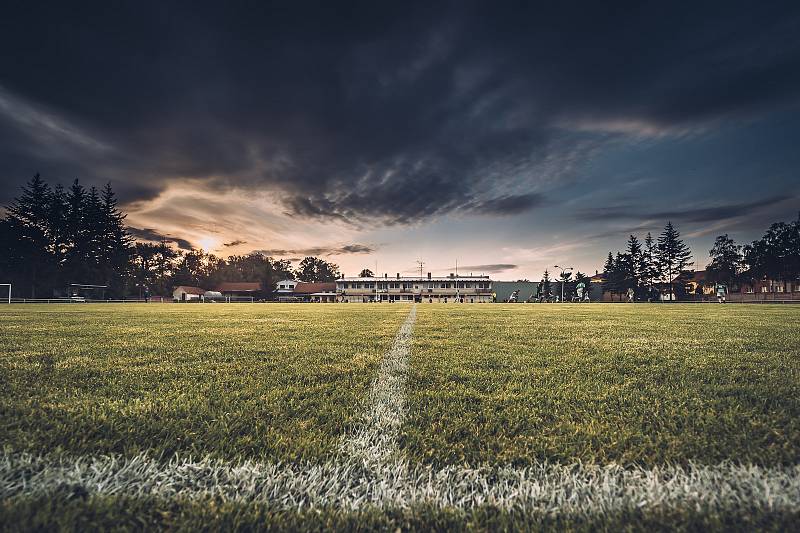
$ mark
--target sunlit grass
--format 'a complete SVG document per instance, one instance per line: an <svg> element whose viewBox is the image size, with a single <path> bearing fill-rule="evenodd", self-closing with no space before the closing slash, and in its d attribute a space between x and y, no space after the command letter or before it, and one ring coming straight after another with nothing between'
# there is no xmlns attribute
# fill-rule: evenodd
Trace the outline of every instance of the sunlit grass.
<svg viewBox="0 0 800 533"><path fill-rule="evenodd" d="M252 458L284 461L319 460L334 453L338 439L358 416L376 369L408 311L407 306L269 305L248 304L126 305L73 305L0 307L0 445L21 452L82 454L119 453L130 456L142 452L155 456L177 453L226 458Z"/></svg>
<svg viewBox="0 0 800 533"><path fill-rule="evenodd" d="M529 464L536 461L639 464L647 466L671 463L735 461L762 464L796 464L800 459L800 306L641 305L516 305L480 306L419 306L408 385L410 411L403 439L406 452L415 460L440 464Z"/></svg>

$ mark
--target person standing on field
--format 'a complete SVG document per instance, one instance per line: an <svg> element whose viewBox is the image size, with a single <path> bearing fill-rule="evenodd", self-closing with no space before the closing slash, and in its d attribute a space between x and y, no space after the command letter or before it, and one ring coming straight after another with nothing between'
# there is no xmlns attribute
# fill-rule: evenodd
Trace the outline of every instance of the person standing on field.
<svg viewBox="0 0 800 533"><path fill-rule="evenodd" d="M718 301L718 303L726 303L726 299L727 289L726 285L718 282L715 288Z"/></svg>
<svg viewBox="0 0 800 533"><path fill-rule="evenodd" d="M634 302L634 298L635 292L633 288L628 288L627 292L628 302L628 303L632 303Z"/></svg>

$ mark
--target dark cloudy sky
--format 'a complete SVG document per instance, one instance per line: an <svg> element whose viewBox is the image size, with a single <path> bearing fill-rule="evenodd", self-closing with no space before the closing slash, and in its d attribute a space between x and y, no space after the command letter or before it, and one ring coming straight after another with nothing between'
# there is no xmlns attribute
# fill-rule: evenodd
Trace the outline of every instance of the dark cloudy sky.
<svg viewBox="0 0 800 533"><path fill-rule="evenodd" d="M701 266L715 235L726 232L742 242L758 237L771 221L793 219L800 207L800 3L558 2L361 2L211 2L57 2L6 1L0 9L0 203L6 204L35 171L51 182L101 184L111 180L129 214L129 223L141 240L170 235L181 247L198 246L224 254L263 250L286 259L319 254L341 264L348 275L378 262L378 271L408 271L420 257L435 271L447 271L454 263L501 278L538 277L544 267L566 263L593 273L608 250L621 248L629 233L657 232L669 218L687 237Z"/></svg>

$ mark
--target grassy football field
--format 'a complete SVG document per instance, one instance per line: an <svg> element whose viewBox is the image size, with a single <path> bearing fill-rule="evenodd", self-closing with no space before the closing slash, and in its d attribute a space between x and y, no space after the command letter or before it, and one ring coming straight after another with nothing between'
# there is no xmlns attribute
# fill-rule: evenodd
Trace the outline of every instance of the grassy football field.
<svg viewBox="0 0 800 533"><path fill-rule="evenodd" d="M581 305L333 304L87 305L0 306L0 529L268 529L609 529L790 529L800 521L800 306L595 304Z"/></svg>

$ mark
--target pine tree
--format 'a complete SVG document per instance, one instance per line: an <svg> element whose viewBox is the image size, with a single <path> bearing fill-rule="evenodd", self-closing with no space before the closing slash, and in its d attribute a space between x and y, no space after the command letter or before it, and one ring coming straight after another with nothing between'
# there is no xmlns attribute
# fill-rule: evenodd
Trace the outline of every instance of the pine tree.
<svg viewBox="0 0 800 533"><path fill-rule="evenodd" d="M626 283L627 261L626 256L620 252L617 252L613 262L613 266L611 272L610 282L612 293L616 293L620 295L626 290Z"/></svg>
<svg viewBox="0 0 800 533"><path fill-rule="evenodd" d="M125 229L124 221L126 217L117 207L117 200L110 183L107 183L101 193L102 215L101 219L102 223L101 230L102 269L104 283L108 285L110 294L115 297L123 296L130 271L130 265L132 254L132 239Z"/></svg>
<svg viewBox="0 0 800 533"><path fill-rule="evenodd" d="M602 286L602 291L611 293L613 298L614 288L612 284L612 280L614 268L614 258L612 252L609 251L607 258L603 267L603 271L604 279Z"/></svg>
<svg viewBox="0 0 800 533"><path fill-rule="evenodd" d="M87 283L98 283L104 280L102 269L105 255L104 250L104 218L99 193L95 186L91 186L86 196L82 228L85 238L86 248L84 258L86 269L85 278Z"/></svg>
<svg viewBox="0 0 800 533"><path fill-rule="evenodd" d="M642 280L644 285L651 288L655 282L660 276L660 272L657 260L657 248L650 232L648 232L645 241L645 245L642 254Z"/></svg>
<svg viewBox="0 0 800 533"><path fill-rule="evenodd" d="M67 208L66 225L66 249L64 271L64 276L68 283L86 283L87 265L87 260L89 245L84 221L86 205L86 191L76 178L66 193Z"/></svg>
<svg viewBox="0 0 800 533"><path fill-rule="evenodd" d="M547 269L544 272L543 277L541 281L542 289L542 293L545 299L549 299L551 296L551 284L549 272Z"/></svg>
<svg viewBox="0 0 800 533"><path fill-rule="evenodd" d="M22 194L8 206L5 222L7 235L10 243L8 266L10 276L14 276L16 282L29 288L29 293L32 298L37 298L37 292L49 287L56 267L50 244L50 229L49 218L51 190L38 173L22 189Z"/></svg>
<svg viewBox="0 0 800 533"><path fill-rule="evenodd" d="M641 245L636 236L630 235L627 244L627 250L625 254L624 273L624 279L625 289L632 288L638 291L643 273L643 254Z"/></svg>
<svg viewBox="0 0 800 533"><path fill-rule="evenodd" d="M671 300L674 300L674 291L673 280L678 275L687 267L692 265L691 258L691 253L688 247L680 238L680 234L669 221L664 230L658 239L657 246L657 261L660 271L666 278L667 283L669 283Z"/></svg>

